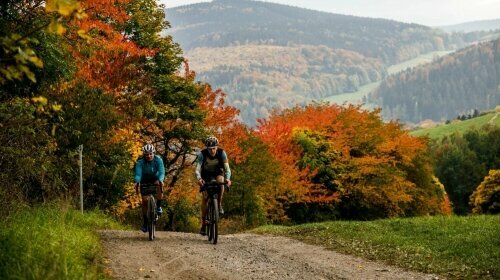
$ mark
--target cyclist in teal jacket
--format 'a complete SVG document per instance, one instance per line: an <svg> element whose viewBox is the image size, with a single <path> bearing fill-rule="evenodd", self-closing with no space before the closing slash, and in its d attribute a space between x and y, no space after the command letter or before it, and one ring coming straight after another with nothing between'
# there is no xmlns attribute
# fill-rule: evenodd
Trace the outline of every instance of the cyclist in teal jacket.
<svg viewBox="0 0 500 280"><path fill-rule="evenodd" d="M142 204L143 224L141 228L143 232L147 232L147 226L146 224L147 220L146 216L147 210L147 199L148 195L156 193L156 198L158 202L157 209L158 214L161 215L163 211L159 203L162 198L163 188L162 188L165 177L165 170L163 161L159 155L155 155L155 146L148 144L142 148L143 153L143 157L138 160L135 165L135 173L134 180L136 193L139 194L139 188L142 199Z"/></svg>

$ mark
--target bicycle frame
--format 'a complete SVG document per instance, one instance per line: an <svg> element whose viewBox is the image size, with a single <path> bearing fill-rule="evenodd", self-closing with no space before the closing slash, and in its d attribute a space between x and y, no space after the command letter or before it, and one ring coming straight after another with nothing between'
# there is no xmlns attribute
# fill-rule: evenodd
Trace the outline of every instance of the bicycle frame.
<svg viewBox="0 0 500 280"><path fill-rule="evenodd" d="M207 221L206 233L208 237L208 241L214 243L212 244L217 244L218 238L218 225L219 217L218 200L218 196L220 189L225 183L218 183L214 181L204 184L203 190L207 192L208 197L207 202L207 216L205 217L206 223Z"/></svg>
<svg viewBox="0 0 500 280"><path fill-rule="evenodd" d="M148 195L147 193L147 199L146 224L147 224L149 240L153 241L155 237L155 232L156 222L158 218L156 211L157 208L156 201L155 197L153 193L149 193ZM142 188L154 188L154 192L156 195L156 191L158 186L154 184L142 184L141 187L141 194L142 192ZM147 191L150 192L151 190Z"/></svg>

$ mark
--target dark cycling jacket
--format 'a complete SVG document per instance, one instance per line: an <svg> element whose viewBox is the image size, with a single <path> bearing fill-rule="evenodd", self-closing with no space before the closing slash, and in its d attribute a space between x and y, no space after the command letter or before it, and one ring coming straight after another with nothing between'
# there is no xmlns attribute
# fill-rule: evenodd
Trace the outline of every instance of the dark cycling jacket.
<svg viewBox="0 0 500 280"><path fill-rule="evenodd" d="M153 183L158 180L158 181L163 182L165 178L165 171L163 161L158 155L155 155L152 161L149 162L143 158L137 160L135 167L135 174L134 179L135 183L148 184Z"/></svg>
<svg viewBox="0 0 500 280"><path fill-rule="evenodd" d="M231 175L231 171L229 167L227 156L226 152L222 148L218 148L215 156L211 157L207 149L202 150L197 156L196 165L195 175L198 180L202 178L206 178L210 174L214 175L220 172L226 180L230 180Z"/></svg>

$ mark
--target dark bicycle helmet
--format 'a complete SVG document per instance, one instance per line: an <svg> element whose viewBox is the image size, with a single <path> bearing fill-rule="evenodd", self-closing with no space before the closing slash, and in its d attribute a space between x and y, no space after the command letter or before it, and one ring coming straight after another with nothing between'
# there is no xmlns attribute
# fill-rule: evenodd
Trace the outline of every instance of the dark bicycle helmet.
<svg viewBox="0 0 500 280"><path fill-rule="evenodd" d="M143 153L154 153L155 151L155 147L151 144L146 144L142 149Z"/></svg>
<svg viewBox="0 0 500 280"><path fill-rule="evenodd" d="M217 138L213 136L208 137L205 141L205 145L210 148L210 147L214 147L218 146L219 142Z"/></svg>

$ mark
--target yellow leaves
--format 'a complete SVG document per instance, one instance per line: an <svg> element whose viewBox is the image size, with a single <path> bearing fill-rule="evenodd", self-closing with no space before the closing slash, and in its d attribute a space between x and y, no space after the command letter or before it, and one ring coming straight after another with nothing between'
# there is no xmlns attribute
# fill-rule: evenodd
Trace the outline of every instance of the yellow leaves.
<svg viewBox="0 0 500 280"><path fill-rule="evenodd" d="M53 111L57 112L62 110L62 105L54 104L51 106Z"/></svg>
<svg viewBox="0 0 500 280"><path fill-rule="evenodd" d="M43 106L47 105L48 102L47 98L46 98L42 96L37 96L39 97L34 97L31 99L33 102Z"/></svg>
<svg viewBox="0 0 500 280"><path fill-rule="evenodd" d="M64 16L70 16L73 12L77 12L81 11L81 7L79 1L75 0L47 0L46 3L45 8L47 12L56 12Z"/></svg>
<svg viewBox="0 0 500 280"><path fill-rule="evenodd" d="M48 27L48 31L52 33L55 33L59 35L63 35L66 31L66 29L62 24L55 20L52 20Z"/></svg>
<svg viewBox="0 0 500 280"><path fill-rule="evenodd" d="M55 13L59 16L54 17L48 27L48 31L59 35L63 35L67 30L65 26L60 22L64 18L68 18L73 17L77 19L83 19L87 17L87 14L83 10L78 0L47 0L45 7L46 12L51 13ZM89 39L83 37L85 32L83 30L79 30L78 33L79 36L87 40Z"/></svg>
<svg viewBox="0 0 500 280"><path fill-rule="evenodd" d="M49 106L49 102L47 98L43 96L39 96L31 98L31 100L37 107L37 111L39 112L56 113L62 110L62 105L56 104L57 103L51 104ZM53 135L55 132L55 127L53 127Z"/></svg>
<svg viewBox="0 0 500 280"><path fill-rule="evenodd" d="M81 29L77 31L78 36L83 39L87 41L88 43L92 38L92 37L86 34L85 30Z"/></svg>

